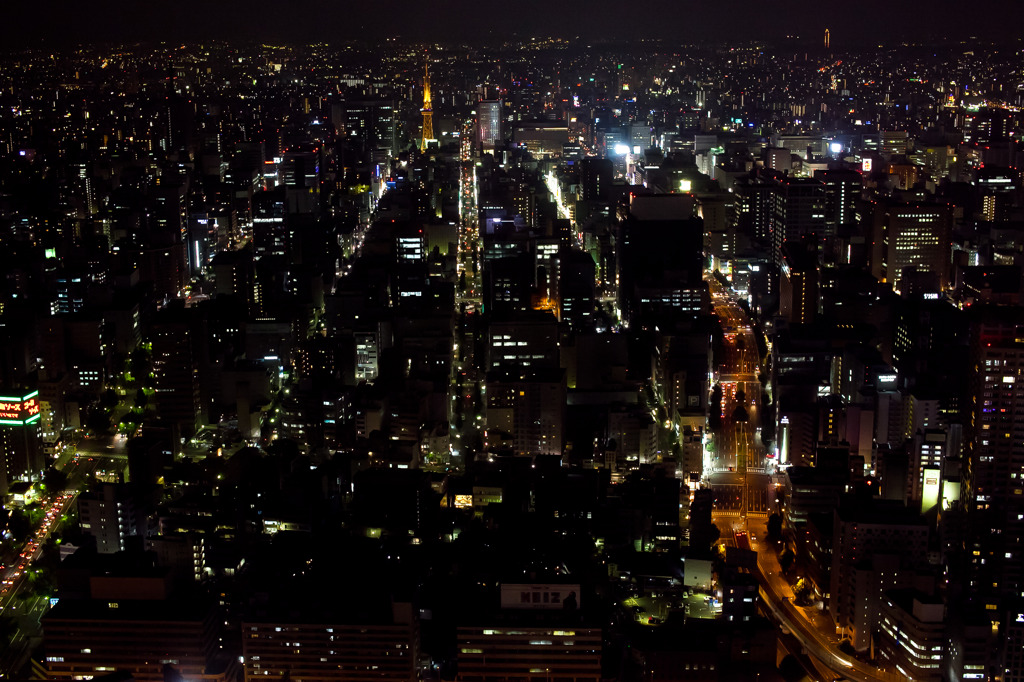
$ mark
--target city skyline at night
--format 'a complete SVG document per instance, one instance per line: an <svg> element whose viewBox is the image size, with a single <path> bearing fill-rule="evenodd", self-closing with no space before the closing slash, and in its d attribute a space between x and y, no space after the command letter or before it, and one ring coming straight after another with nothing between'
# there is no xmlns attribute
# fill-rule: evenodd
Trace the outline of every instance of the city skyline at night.
<svg viewBox="0 0 1024 682"><path fill-rule="evenodd" d="M1000 4L936 2L926 7L816 3L484 5L464 1L353 6L320 2L182 3L13 6L0 53L0 680L392 682L1024 681L1024 51Z"/></svg>

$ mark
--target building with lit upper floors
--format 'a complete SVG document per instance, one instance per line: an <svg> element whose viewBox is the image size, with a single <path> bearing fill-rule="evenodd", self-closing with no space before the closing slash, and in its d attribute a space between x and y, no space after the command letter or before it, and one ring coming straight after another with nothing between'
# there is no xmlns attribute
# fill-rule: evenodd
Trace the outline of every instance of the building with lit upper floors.
<svg viewBox="0 0 1024 682"><path fill-rule="evenodd" d="M924 292L937 293L948 288L950 280L951 243L953 220L952 208L944 204L926 204L922 203L877 205L874 221L872 264L872 274L881 281L890 284L898 293L910 285L909 276L916 272L914 281L919 287L924 283Z"/></svg>
<svg viewBox="0 0 1024 682"><path fill-rule="evenodd" d="M877 627L883 594L888 589L914 587L935 582L924 572L928 567L928 546L929 528L924 518L901 502L875 499L857 499L848 497L841 500L834 513L832 563L830 578L829 610L837 630L850 638L855 649L861 651L869 649Z"/></svg>
<svg viewBox="0 0 1024 682"><path fill-rule="evenodd" d="M881 602L879 650L879 657L908 679L923 682L940 682L943 678L944 662L946 655L947 644L944 602L939 598L908 590L890 590L885 593Z"/></svg>

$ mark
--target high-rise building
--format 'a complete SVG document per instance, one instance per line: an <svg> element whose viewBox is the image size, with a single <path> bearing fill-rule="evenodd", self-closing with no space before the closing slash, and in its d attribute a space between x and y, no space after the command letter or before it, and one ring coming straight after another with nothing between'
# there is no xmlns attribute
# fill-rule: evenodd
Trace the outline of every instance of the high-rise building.
<svg viewBox="0 0 1024 682"><path fill-rule="evenodd" d="M489 326L488 354L489 360L488 369L555 368L559 366L558 324L556 317L549 312L537 311L508 317L494 322Z"/></svg>
<svg viewBox="0 0 1024 682"><path fill-rule="evenodd" d="M856 226L857 221L855 206L861 195L863 175L857 171L833 169L835 170L816 171L813 177L824 185L825 197L825 210L826 232L833 235L840 235Z"/></svg>
<svg viewBox="0 0 1024 682"><path fill-rule="evenodd" d="M892 284L895 290L900 291L904 279L914 273L920 275L927 273L930 282L928 286L936 293L949 287L951 254L952 212L946 204L893 204L883 208L880 216L876 214L874 242L881 245L880 257L872 265L872 272L880 281Z"/></svg>
<svg viewBox="0 0 1024 682"><path fill-rule="evenodd" d="M285 208L287 214L305 214L314 213L318 207L320 187L320 163L319 150L298 149L291 149L284 154L282 172L285 190Z"/></svg>
<svg viewBox="0 0 1024 682"><path fill-rule="evenodd" d="M8 395L0 396L0 497L7 494L9 484L15 480L24 480L41 475L44 466L40 445L39 433L41 414L37 391L21 390L4 392Z"/></svg>
<svg viewBox="0 0 1024 682"><path fill-rule="evenodd" d="M620 285L619 290L622 308L630 316L656 309L676 309L689 314L695 314L703 310L704 224L700 218L681 215L677 218L669 218L656 214L653 219L638 218L635 210L633 215L621 225Z"/></svg>
<svg viewBox="0 0 1024 682"><path fill-rule="evenodd" d="M191 325L188 310L182 308L164 310L153 321L151 335L156 405L160 416L178 427L182 436L188 436L195 433L202 421L200 394L198 343Z"/></svg>
<svg viewBox="0 0 1024 682"><path fill-rule="evenodd" d="M285 190L282 186L271 190L266 190L255 193L253 197L253 243L256 257L261 257L267 255L285 255L287 247L284 224L285 216Z"/></svg>
<svg viewBox="0 0 1024 682"><path fill-rule="evenodd" d="M255 273L252 248L247 244L244 248L236 250L222 251L215 256L211 265L213 271L216 295L233 297L240 303L244 303L247 310L251 310L254 296L254 285Z"/></svg>
<svg viewBox="0 0 1024 682"><path fill-rule="evenodd" d="M614 174L612 160L604 158L586 158L579 162L580 185L581 197L584 201L607 201L610 197L611 187Z"/></svg>
<svg viewBox="0 0 1024 682"><path fill-rule="evenodd" d="M769 148L766 152L766 167L772 170L780 173L787 174L792 170L792 163L791 161L792 155L789 149L782 147L777 148Z"/></svg>
<svg viewBox="0 0 1024 682"><path fill-rule="evenodd" d="M826 198L824 186L819 180L777 175L773 175L772 237L774 261L781 264L783 243L791 240L809 239L819 246L825 238L829 237L825 212Z"/></svg>
<svg viewBox="0 0 1024 682"><path fill-rule="evenodd" d="M902 676L916 681L939 682L944 679L942 662L946 654L945 605L941 599L917 591L896 589L886 592L881 602L879 657L895 668Z"/></svg>
<svg viewBox="0 0 1024 682"><path fill-rule="evenodd" d="M596 294L595 279L595 263L589 253L578 251L566 251L558 260L558 281L559 319L577 331L584 329L593 321Z"/></svg>
<svg viewBox="0 0 1024 682"><path fill-rule="evenodd" d="M770 240L771 236L773 210L772 185L764 179L759 177L742 179L736 185L738 229L743 233L759 240Z"/></svg>
<svg viewBox="0 0 1024 682"><path fill-rule="evenodd" d="M70 313L79 312L84 306L92 282L84 273L77 269L71 270L62 269L57 276L57 312L64 313Z"/></svg>
<svg viewBox="0 0 1024 682"><path fill-rule="evenodd" d="M146 515L138 511L135 499L123 484L119 485L107 483L98 489L81 494L77 499L80 523L84 533L91 535L95 538L98 554L111 554L124 550L127 537L144 535L146 530Z"/></svg>
<svg viewBox="0 0 1024 682"><path fill-rule="evenodd" d="M787 242L783 245L780 284L780 315L792 323L812 323L816 318L818 309L820 276L817 255L813 248L808 248L805 242Z"/></svg>
<svg viewBox="0 0 1024 682"><path fill-rule="evenodd" d="M906 154L910 142L908 132L904 130L895 130L891 131L882 131L879 146L881 153L889 155L897 155Z"/></svg>
<svg viewBox="0 0 1024 682"><path fill-rule="evenodd" d="M981 599L995 622L1005 600L1020 597L1024 584L1024 459L1024 316L1001 309L996 312L984 311L972 325L970 395L966 456L963 463L964 498L972 531L968 536L967 556L970 560L970 586L964 589Z"/></svg>
<svg viewBox="0 0 1024 682"><path fill-rule="evenodd" d="M917 571L926 567L929 529L925 519L901 502L874 500L869 504L862 500L845 500L835 509L833 534L834 540L830 581L829 609L836 626L850 636L853 645L858 651L867 649L879 624L879 617L886 590L913 587Z"/></svg>
<svg viewBox="0 0 1024 682"><path fill-rule="evenodd" d="M372 148L386 149L390 152L397 150L397 143L395 117L396 104L394 100L383 98L363 98L361 99L348 99L332 107L332 116L335 120L335 126L341 136L359 138Z"/></svg>
<svg viewBox="0 0 1024 682"><path fill-rule="evenodd" d="M483 151L491 150L502 143L504 135L503 124L502 100L479 100L477 107L477 141Z"/></svg>
<svg viewBox="0 0 1024 682"><path fill-rule="evenodd" d="M494 372L487 375L486 392L486 417L488 444L496 450L510 450L513 454L526 456L545 455L561 456L565 440L566 380L564 371L559 369L542 369L534 371Z"/></svg>

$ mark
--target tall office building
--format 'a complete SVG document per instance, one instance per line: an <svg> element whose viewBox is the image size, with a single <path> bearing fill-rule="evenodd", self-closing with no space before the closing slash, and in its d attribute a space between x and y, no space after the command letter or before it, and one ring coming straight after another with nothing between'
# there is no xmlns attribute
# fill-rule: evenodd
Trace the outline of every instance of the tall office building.
<svg viewBox="0 0 1024 682"><path fill-rule="evenodd" d="M612 182L614 175L613 163L610 159L598 158L585 158L579 164L581 198L585 201L607 201L610 197Z"/></svg>
<svg viewBox="0 0 1024 682"><path fill-rule="evenodd" d="M785 242L798 239L813 239L817 245L828 237L825 211L826 199L824 185L818 180L775 175L773 189L772 221L771 225L774 261L781 264L782 254L782 247Z"/></svg>
<svg viewBox="0 0 1024 682"><path fill-rule="evenodd" d="M78 268L68 269L63 268L57 272L57 295L56 308L59 313L73 313L81 311L85 305L89 290L94 282Z"/></svg>
<svg viewBox="0 0 1024 682"><path fill-rule="evenodd" d="M19 391L4 391L5 395L0 396L0 498L7 494L9 485L12 481L40 475L43 469L43 461L40 445L39 431L41 415L37 391L17 390Z"/></svg>
<svg viewBox="0 0 1024 682"><path fill-rule="evenodd" d="M245 303L247 310L251 310L253 305L255 272L252 247L248 243L244 248L236 250L222 251L215 256L211 265L217 296L232 296L240 303Z"/></svg>
<svg viewBox="0 0 1024 682"><path fill-rule="evenodd" d="M941 599L918 591L897 589L886 592L881 602L879 656L906 678L922 682L939 682L944 679L940 665L948 639L946 634L945 605Z"/></svg>
<svg viewBox="0 0 1024 682"><path fill-rule="evenodd" d="M544 455L561 456L565 441L566 377L562 369L539 369L507 372L495 371L488 374L486 386L486 421L489 444L499 450L506 449L517 455L529 456Z"/></svg>
<svg viewBox="0 0 1024 682"><path fill-rule="evenodd" d="M182 436L188 436L195 433L202 421L200 393L198 345L194 336L195 332L191 327L187 309L165 309L154 320L151 333L156 405L160 416L178 427Z"/></svg>
<svg viewBox="0 0 1024 682"><path fill-rule="evenodd" d="M285 214L285 187L278 187L272 190L265 190L255 193L253 197L253 244L257 258L267 255L285 255L287 251L287 242L284 224Z"/></svg>
<svg viewBox="0 0 1024 682"><path fill-rule="evenodd" d="M396 104L394 100L385 98L365 98L346 100L332 106L331 116L340 135L362 139L372 148L386 149L390 153L397 149L397 130L395 120Z"/></svg>
<svg viewBox="0 0 1024 682"><path fill-rule="evenodd" d="M285 152L282 171L285 189L285 201L286 213L314 213L318 207L320 186L320 158L318 150L306 150L296 149Z"/></svg>
<svg viewBox="0 0 1024 682"><path fill-rule="evenodd" d="M135 499L125 484L116 484L106 483L100 488L83 493L77 499L77 503L81 527L85 533L93 536L96 540L97 551L101 554L111 554L124 550L127 537L145 535L147 518L145 512L138 508Z"/></svg>
<svg viewBox="0 0 1024 682"><path fill-rule="evenodd" d="M483 151L493 150L495 146L500 145L503 139L503 127L502 110L503 104L501 100L482 100L478 102L477 111L478 120L477 125L477 141Z"/></svg>
<svg viewBox="0 0 1024 682"><path fill-rule="evenodd" d="M681 214L678 218L664 218L656 213L653 219L639 218L635 209L632 216L621 224L621 246L619 294L623 311L632 319L642 313L660 309L675 309L688 314L698 314L703 308L704 285L702 279L704 263L704 224L702 219ZM674 198L680 195L666 195Z"/></svg>
<svg viewBox="0 0 1024 682"><path fill-rule="evenodd" d="M736 185L737 203L737 215L739 231L759 240L769 240L771 236L772 214L773 203L772 198L772 185L762 178L758 177L741 179Z"/></svg>
<svg viewBox="0 0 1024 682"><path fill-rule="evenodd" d="M952 213L948 205L914 203L878 207L874 229L875 253L873 257L872 274L881 281L891 284L899 292L903 286L911 286L910 277L914 276L914 282L921 282L921 276L928 279L926 286L936 293L947 288L950 280Z"/></svg>
<svg viewBox="0 0 1024 682"><path fill-rule="evenodd" d="M780 284L780 315L792 323L812 323L817 315L819 296L820 274L815 250L802 242L788 242L783 245Z"/></svg>
<svg viewBox="0 0 1024 682"><path fill-rule="evenodd" d="M855 227L857 222L855 211L856 202L860 199L863 182L863 177L861 173L851 170L834 169L834 170L815 171L814 178L824 184L825 198L825 210L826 232L833 235L843 233L847 229Z"/></svg>
<svg viewBox="0 0 1024 682"><path fill-rule="evenodd" d="M766 167L777 172L788 174L792 167L792 154L790 150L786 148L769 148L766 152Z"/></svg>
<svg viewBox="0 0 1024 682"><path fill-rule="evenodd" d="M558 281L559 319L575 330L585 329L593 320L596 294L595 279L595 263L589 253L577 251L566 251L559 260Z"/></svg>
<svg viewBox="0 0 1024 682"><path fill-rule="evenodd" d="M972 531L968 536L966 551L971 563L969 592L984 601L985 608L996 621L1008 599L1020 598L1024 583L1024 449L1024 314L1010 314L1004 307L997 312L983 312L972 328L969 436L963 465L964 497Z"/></svg>
<svg viewBox="0 0 1024 682"><path fill-rule="evenodd" d="M517 370L521 369L554 368L559 366L558 322L555 316L545 311L531 311L530 313L511 316L492 322L489 328L488 339L488 369Z"/></svg>
<svg viewBox="0 0 1024 682"><path fill-rule="evenodd" d="M853 646L860 651L867 649L880 623L880 615L886 590L914 587L916 571L926 568L929 531L927 523L914 509L909 509L900 502L875 499L870 505L861 500L843 500L835 510L833 533L834 540L830 581L829 609L836 626L850 636Z"/></svg>
<svg viewBox="0 0 1024 682"><path fill-rule="evenodd" d="M897 155L906 154L909 147L910 141L908 132L904 130L881 131L879 147L882 153L888 155Z"/></svg>

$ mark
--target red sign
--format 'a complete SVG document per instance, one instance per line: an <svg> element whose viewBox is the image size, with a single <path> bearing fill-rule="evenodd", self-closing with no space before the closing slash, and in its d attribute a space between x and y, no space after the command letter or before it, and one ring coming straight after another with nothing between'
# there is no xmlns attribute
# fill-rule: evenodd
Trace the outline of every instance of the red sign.
<svg viewBox="0 0 1024 682"><path fill-rule="evenodd" d="M16 402L0 402L0 419L13 420L25 420L40 413L40 407L37 398L31 398L27 400Z"/></svg>

